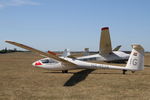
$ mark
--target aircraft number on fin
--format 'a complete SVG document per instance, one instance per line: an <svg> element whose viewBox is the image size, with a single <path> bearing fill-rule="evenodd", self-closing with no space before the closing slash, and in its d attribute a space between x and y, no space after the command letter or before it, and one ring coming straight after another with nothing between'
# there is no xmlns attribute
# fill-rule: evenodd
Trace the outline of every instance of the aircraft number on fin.
<svg viewBox="0 0 150 100"><path fill-rule="evenodd" d="M138 62L137 59L131 59L130 62L130 64L135 65L137 65Z"/></svg>

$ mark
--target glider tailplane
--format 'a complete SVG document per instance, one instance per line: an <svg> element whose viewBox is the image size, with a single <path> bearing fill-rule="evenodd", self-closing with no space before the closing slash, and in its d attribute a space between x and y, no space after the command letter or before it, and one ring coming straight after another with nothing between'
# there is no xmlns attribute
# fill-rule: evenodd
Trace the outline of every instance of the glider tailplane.
<svg viewBox="0 0 150 100"><path fill-rule="evenodd" d="M126 67L128 69L132 71L141 70L145 69L144 68L144 50L142 46L140 45L132 45L132 49L133 48L128 61Z"/></svg>
<svg viewBox="0 0 150 100"><path fill-rule="evenodd" d="M119 50L121 47L121 45L117 46L117 47L112 50L114 51L119 51Z"/></svg>

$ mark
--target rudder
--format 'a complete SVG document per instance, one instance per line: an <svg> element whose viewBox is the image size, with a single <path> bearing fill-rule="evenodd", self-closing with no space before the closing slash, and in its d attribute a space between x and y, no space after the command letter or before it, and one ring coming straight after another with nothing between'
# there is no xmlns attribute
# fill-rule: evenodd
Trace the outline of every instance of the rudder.
<svg viewBox="0 0 150 100"><path fill-rule="evenodd" d="M132 49L133 47L131 54L127 63L126 68L127 68L131 70L143 70L144 68L144 50L142 46L140 45L132 45Z"/></svg>
<svg viewBox="0 0 150 100"><path fill-rule="evenodd" d="M101 36L100 40L99 53L102 54L108 54L112 52L111 37L110 39L109 27L103 27L101 30Z"/></svg>

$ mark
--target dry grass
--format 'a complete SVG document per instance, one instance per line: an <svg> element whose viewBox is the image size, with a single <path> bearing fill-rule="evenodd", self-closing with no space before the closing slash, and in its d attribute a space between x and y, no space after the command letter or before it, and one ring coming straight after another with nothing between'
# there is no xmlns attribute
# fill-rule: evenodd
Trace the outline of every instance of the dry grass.
<svg viewBox="0 0 150 100"><path fill-rule="evenodd" d="M150 98L150 68L146 67L144 71L140 71L133 74L129 72L125 75L120 74L123 72L116 70L97 70L89 72L83 71L82 70L68 71L71 72L67 74L63 74L59 72L53 72L46 70L33 68L31 64L33 62L36 60L42 58L37 55L30 53L9 53L11 54L6 54L0 55L0 100L149 100ZM64 86L68 81L70 85ZM87 76L87 72L92 73ZM76 77L72 77L75 76L76 74ZM81 80L78 79L80 78Z"/></svg>
<svg viewBox="0 0 150 100"><path fill-rule="evenodd" d="M150 66L150 53L145 53L145 65Z"/></svg>

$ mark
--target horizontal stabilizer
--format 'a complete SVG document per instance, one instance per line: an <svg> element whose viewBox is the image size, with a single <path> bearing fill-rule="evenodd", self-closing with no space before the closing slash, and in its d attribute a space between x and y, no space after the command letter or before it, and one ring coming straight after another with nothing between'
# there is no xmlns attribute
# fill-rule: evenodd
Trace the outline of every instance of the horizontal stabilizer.
<svg viewBox="0 0 150 100"><path fill-rule="evenodd" d="M121 45L117 46L117 47L112 50L114 51L118 51L121 47Z"/></svg>

